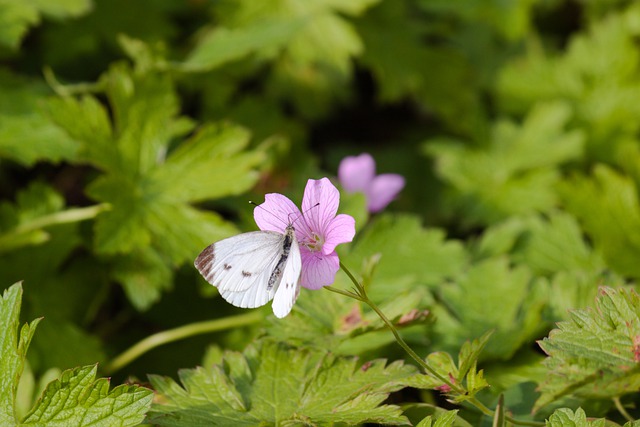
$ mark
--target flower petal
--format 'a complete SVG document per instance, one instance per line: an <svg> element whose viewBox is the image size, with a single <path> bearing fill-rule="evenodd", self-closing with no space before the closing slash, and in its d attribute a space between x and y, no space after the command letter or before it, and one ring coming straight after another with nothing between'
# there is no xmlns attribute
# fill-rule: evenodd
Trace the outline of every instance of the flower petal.
<svg viewBox="0 0 640 427"><path fill-rule="evenodd" d="M326 229L324 237L324 243L322 247L322 251L324 254L328 254L332 253L337 245L344 243L351 242L355 234L355 219L349 215L344 214L340 214L333 219L329 224Z"/></svg>
<svg viewBox="0 0 640 427"><path fill-rule="evenodd" d="M333 252L328 255L324 255L320 252L311 252L301 248L302 262L302 272L300 280L301 286L310 289L315 290L334 283L336 273L339 269L339 258L336 252Z"/></svg>
<svg viewBox="0 0 640 427"><path fill-rule="evenodd" d="M364 192L374 178L375 174L375 162L371 155L364 153L357 156L349 156L344 158L341 162L338 169L338 177L341 184L344 189L349 192Z"/></svg>
<svg viewBox="0 0 640 427"><path fill-rule="evenodd" d="M337 213L340 197L338 189L326 177L319 180L308 180L304 193L302 204L302 210L304 213L305 221L310 231L315 233L323 237L327 226Z"/></svg>
<svg viewBox="0 0 640 427"><path fill-rule="evenodd" d="M371 212L377 212L383 209L395 198L405 185L405 180L401 175L395 174L382 174L375 177L370 186L366 192L368 204L368 210Z"/></svg>
<svg viewBox="0 0 640 427"><path fill-rule="evenodd" d="M295 222L297 218L301 218L302 214L297 207L291 200L279 193L270 193L265 195L265 202L259 205L254 208L254 219L261 231L272 231L284 233L287 227L290 223Z"/></svg>

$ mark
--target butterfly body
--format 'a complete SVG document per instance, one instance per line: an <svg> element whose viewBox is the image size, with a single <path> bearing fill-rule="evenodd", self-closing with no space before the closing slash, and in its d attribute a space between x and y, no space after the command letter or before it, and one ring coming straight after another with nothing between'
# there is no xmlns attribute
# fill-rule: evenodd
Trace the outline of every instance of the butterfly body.
<svg viewBox="0 0 640 427"><path fill-rule="evenodd" d="M217 287L221 296L232 305L244 308L252 308L261 306L273 299L273 312L278 317L284 317L289 313L299 293L299 279L302 267L300 251L293 226L288 224L284 234L272 231L258 231L245 233L216 242L204 249L196 259L194 264L205 279L212 285Z"/></svg>

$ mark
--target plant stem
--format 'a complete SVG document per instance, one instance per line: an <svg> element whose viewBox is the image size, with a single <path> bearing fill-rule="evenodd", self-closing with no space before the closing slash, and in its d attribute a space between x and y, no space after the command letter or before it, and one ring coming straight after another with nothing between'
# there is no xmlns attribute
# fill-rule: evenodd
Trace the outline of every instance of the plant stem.
<svg viewBox="0 0 640 427"><path fill-rule="evenodd" d="M193 323L172 329L160 332L149 336L140 341L116 357L102 369L107 374L111 374L121 369L145 353L161 345L187 338L192 336L214 332L254 323L263 319L263 314L259 311L254 311L241 315L206 321Z"/></svg>
<svg viewBox="0 0 640 427"><path fill-rule="evenodd" d="M341 269L345 272L352 282L357 290L357 294L334 288L326 287L331 291L354 298L365 303L371 307L391 331L399 345L429 374L437 378L452 389L461 394L466 392L463 387L450 381L449 379L441 375L434 369L409 346L400 335L397 329L376 304L367 296L366 291L344 264L340 263ZM466 400L484 414L492 418L495 412L488 408L481 402L474 397L471 397ZM521 421L505 415L504 419L513 424L535 427L545 426L545 423L530 421Z"/></svg>
<svg viewBox="0 0 640 427"><path fill-rule="evenodd" d="M630 422L634 422L635 421L633 417L628 413L622 404L619 397L616 397L612 399L614 403L616 408L619 412L626 420Z"/></svg>

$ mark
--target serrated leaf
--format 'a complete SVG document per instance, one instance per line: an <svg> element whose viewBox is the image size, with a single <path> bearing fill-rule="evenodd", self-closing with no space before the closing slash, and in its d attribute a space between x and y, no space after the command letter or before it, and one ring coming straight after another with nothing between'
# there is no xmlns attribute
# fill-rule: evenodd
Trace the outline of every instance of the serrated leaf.
<svg viewBox="0 0 640 427"><path fill-rule="evenodd" d="M520 126L508 121L500 121L494 125L490 145L482 148L470 148L453 141L430 142L425 147L426 152L435 157L437 175L453 187L458 209L464 209L466 219L470 224L492 224L508 217L548 211L555 207L557 200L555 186L559 180L558 165L582 156L584 135L578 130L564 130L571 115L571 108L565 103L548 103L534 107Z"/></svg>
<svg viewBox="0 0 640 427"><path fill-rule="evenodd" d="M548 356L545 362L548 372L546 379L540 386L542 394L536 403L534 410L567 395L591 398L612 398L636 391L640 384L640 297L632 290L602 287L596 302L596 309L584 309L572 311L570 320L558 324L558 328L550 332L549 337L538 343Z"/></svg>
<svg viewBox="0 0 640 427"><path fill-rule="evenodd" d="M419 422L415 427L449 427L453 426L457 416L458 410L453 410L449 411L443 411L438 413L434 422L434 417L430 415Z"/></svg>
<svg viewBox="0 0 640 427"><path fill-rule="evenodd" d="M16 398L19 381L25 361L26 353L40 319L24 324L20 329L20 314L22 295L22 286L18 283L5 290L0 300L0 322L3 326L0 330L0 370L2 379L0 383L0 425L16 425L18 421L16 417Z"/></svg>
<svg viewBox="0 0 640 427"><path fill-rule="evenodd" d="M246 349L245 354L227 353L222 365L180 371L181 387L171 379L154 376L150 378L158 393L158 400L149 416L149 420L160 425L182 426L219 425L225 426L252 425L262 422L284 425L300 423L312 423L316 425L331 425L338 423L353 425L369 422L397 425L407 423L399 408L392 405L381 405L389 392L402 388L405 380L416 372L414 368L397 362L388 365L382 360L371 361L359 367L355 359L335 357L323 351L291 348L283 344L265 341Z"/></svg>
<svg viewBox="0 0 640 427"><path fill-rule="evenodd" d="M93 426L116 427L135 426L142 422L153 398L153 391L134 385L119 385L109 392L109 380L104 378L95 380L97 368L94 364L69 370L63 372L58 380L51 382L46 388L30 413L26 416L21 425L26 426Z"/></svg>

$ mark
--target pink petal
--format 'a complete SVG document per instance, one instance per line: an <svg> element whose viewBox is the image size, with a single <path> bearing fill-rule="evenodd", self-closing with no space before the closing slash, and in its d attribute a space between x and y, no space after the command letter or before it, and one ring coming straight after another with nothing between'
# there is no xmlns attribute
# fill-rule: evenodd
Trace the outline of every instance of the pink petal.
<svg viewBox="0 0 640 427"><path fill-rule="evenodd" d="M339 256L334 252L328 255L324 255L319 252L310 252L305 249L301 250L302 260L302 272L300 280L300 284L304 287L310 289L315 290L334 283L336 273L339 269Z"/></svg>
<svg viewBox="0 0 640 427"><path fill-rule="evenodd" d="M338 169L338 177L341 184L344 189L349 192L364 192L374 178L375 174L375 162L371 155L364 153L357 156L349 156L344 158L341 162Z"/></svg>
<svg viewBox="0 0 640 427"><path fill-rule="evenodd" d="M335 216L337 212L340 198L339 190L326 177L319 180L308 180L304 193L302 205L302 210L304 213L305 220L310 232L314 232L320 236L324 236L326 227Z"/></svg>
<svg viewBox="0 0 640 427"><path fill-rule="evenodd" d="M272 231L284 233L287 226L291 223L296 224L296 220L303 216L295 204L288 198L278 193L270 193L265 195L265 202L259 205L254 208L254 218L259 228L264 231Z"/></svg>
<svg viewBox="0 0 640 427"><path fill-rule="evenodd" d="M384 208L395 198L405 185L405 180L401 175L395 174L382 174L375 177L370 186L366 192L368 203L368 210L371 212L378 212Z"/></svg>
<svg viewBox="0 0 640 427"><path fill-rule="evenodd" d="M324 240L322 251L325 255L334 252L336 246L342 243L351 242L355 234L355 221L353 217L345 214L340 214L333 219L328 225L325 231Z"/></svg>

